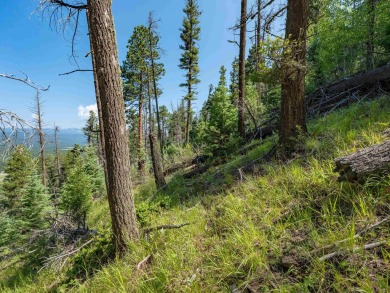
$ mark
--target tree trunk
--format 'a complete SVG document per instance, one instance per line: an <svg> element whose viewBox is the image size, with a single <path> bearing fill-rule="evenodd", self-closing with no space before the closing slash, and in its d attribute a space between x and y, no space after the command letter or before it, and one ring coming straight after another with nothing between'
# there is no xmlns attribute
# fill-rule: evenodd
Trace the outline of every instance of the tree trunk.
<svg viewBox="0 0 390 293"><path fill-rule="evenodd" d="M259 73L260 69L260 62L262 61L262 57L260 51L261 41L261 0L257 0L257 12L256 33L256 69ZM257 101L259 109L260 109L262 102L262 90L261 83L260 81L256 83L256 87L258 95L258 99Z"/></svg>
<svg viewBox="0 0 390 293"><path fill-rule="evenodd" d="M238 91L239 93L237 107L238 105L238 129L239 135L243 138L245 138L245 123L244 110L245 88L245 64L246 42L246 32L247 10L247 0L241 0L241 7L240 30L240 37L239 60L239 87Z"/></svg>
<svg viewBox="0 0 390 293"><path fill-rule="evenodd" d="M37 91L36 101L37 119L39 135L40 150L41 170L41 177L42 183L46 188L46 172L45 157L44 152L45 142L42 124L41 102L40 97L40 93L41 92Z"/></svg>
<svg viewBox="0 0 390 293"><path fill-rule="evenodd" d="M286 34L286 42L283 55L283 60L282 95L280 125L280 137L279 142L281 146L289 148L294 148L294 142L300 133L307 133L305 117L305 105L304 100L305 96L305 92L306 50L306 40L308 20L308 0L289 0L287 7Z"/></svg>
<svg viewBox="0 0 390 293"><path fill-rule="evenodd" d="M60 160L58 144L58 134L59 130L58 126L55 126L54 124L54 134L55 144L56 162L56 167L58 180L57 182L57 186L55 187L60 188L61 184L61 173ZM57 188L56 190L57 193Z"/></svg>
<svg viewBox="0 0 390 293"><path fill-rule="evenodd" d="M158 130L158 137L160 144L160 149L161 155L163 152L162 137L160 116L159 109L158 100L157 85L155 73L155 65L153 52L152 41L152 30L153 20L151 15L150 14L149 21L149 51L151 63L152 73L153 86L154 90L154 95L156 107L156 111Z"/></svg>
<svg viewBox="0 0 390 293"><path fill-rule="evenodd" d="M88 0L89 22L90 37L96 68L96 74L101 104L101 109L104 132L103 138L104 142L107 167L108 186L107 187L112 226L116 252L121 256L125 253L129 245L128 241L138 239L139 235L131 186L129 149L127 140L124 103L117 52L117 47L110 0Z"/></svg>
<svg viewBox="0 0 390 293"><path fill-rule="evenodd" d="M138 104L139 108L138 127L138 168L141 180L143 180L143 178L145 174L145 161L143 147L143 77L141 73L140 76L140 85L139 100Z"/></svg>
<svg viewBox="0 0 390 293"><path fill-rule="evenodd" d="M98 115L99 127L100 138L98 148L99 160L102 165L105 172L105 178L106 188L108 188L108 174L106 158L105 151L104 128L103 123L103 117L101 101L99 93L99 87L98 83L96 63L95 58L95 53L93 49L92 39L90 38L90 45L92 65L93 70L94 82L95 93L97 104ZM88 26L89 36L91 35L92 19L90 16L89 10L87 8L86 13Z"/></svg>
<svg viewBox="0 0 390 293"><path fill-rule="evenodd" d="M154 129L153 114L151 104L151 96L150 85L149 74L148 76L148 97L149 119L149 138L151 155L153 168L154 172L155 182L158 190L165 186L166 184L163 171L163 167L161 158L161 154L159 151L159 146L157 140L157 139L154 133Z"/></svg>
<svg viewBox="0 0 390 293"><path fill-rule="evenodd" d="M384 143L376 145L369 147L347 156L335 159L336 167L334 171L340 173L339 181L353 181L364 182L369 176L374 175L385 175L390 173L390 141L385 141Z"/></svg>
<svg viewBox="0 0 390 293"><path fill-rule="evenodd" d="M187 101L187 107L186 116L187 114L186 121L185 138L185 144L188 145L189 143L189 136L191 124L191 85L189 85L188 88L188 96L189 94ZM192 74L190 73L189 73L190 75Z"/></svg>
<svg viewBox="0 0 390 293"><path fill-rule="evenodd" d="M374 61L374 49L375 27L375 16L376 18L375 12L376 0L366 0L368 1L367 6L368 4L368 33L366 59L366 71L374 69L375 66Z"/></svg>

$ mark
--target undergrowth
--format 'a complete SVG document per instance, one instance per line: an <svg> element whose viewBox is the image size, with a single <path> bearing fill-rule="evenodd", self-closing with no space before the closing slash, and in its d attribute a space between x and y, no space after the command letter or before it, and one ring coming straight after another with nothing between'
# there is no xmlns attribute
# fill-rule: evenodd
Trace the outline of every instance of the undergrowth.
<svg viewBox="0 0 390 293"><path fill-rule="evenodd" d="M131 249L125 258L108 262L107 257L111 249L104 232L110 228L107 203L95 202L89 227L98 227L101 236L67 263L59 273L49 268L38 273L24 269L21 262L0 271L0 292L229 292L249 288L250 292L389 292L390 267L389 230L388 223L371 230L359 237L353 238L356 232L390 214L390 178L370 178L364 185L338 182L334 171L334 158L351 153L361 148L381 142L386 139L382 132L390 127L390 102L388 96L371 102L357 104L309 122L309 137L303 142L304 154L298 154L289 161L256 161L268 152L276 142L276 137L270 138L244 155L233 155L226 163L210 168L207 173L185 180L181 171L170 177L168 187L157 194L150 181L136 189L137 216L142 228L168 224L191 223L183 228L151 232L148 239L143 238L131 245ZM365 244L385 240L385 245L369 250L352 250ZM140 271L136 269L137 264L149 254L153 256L150 265ZM259 172L237 173L251 163L258 167ZM321 255L339 250L338 255L325 261L320 260ZM322 248L344 239L346 240L326 251ZM0 269L6 265L14 259L1 262Z"/></svg>

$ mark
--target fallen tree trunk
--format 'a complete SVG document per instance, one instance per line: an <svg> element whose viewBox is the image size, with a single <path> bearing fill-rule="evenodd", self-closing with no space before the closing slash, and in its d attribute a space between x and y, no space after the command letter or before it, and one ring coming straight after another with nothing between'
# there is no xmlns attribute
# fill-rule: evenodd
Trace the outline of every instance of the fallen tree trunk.
<svg viewBox="0 0 390 293"><path fill-rule="evenodd" d="M360 95L368 95L377 87L379 87L386 91L390 89L389 81L390 79L390 64L378 68L370 71L346 78L339 82L335 82L323 87L321 87L306 97L307 113L309 117L328 112L331 110L345 106L354 101L357 97L356 92Z"/></svg>
<svg viewBox="0 0 390 293"><path fill-rule="evenodd" d="M384 175L390 173L390 139L381 144L376 145L369 147L347 156L342 157L335 159L336 167L334 171L340 173L339 181L354 181L363 182L368 176L375 175Z"/></svg>
<svg viewBox="0 0 390 293"><path fill-rule="evenodd" d="M307 110L307 117L311 118L317 115L329 113L337 109L347 106L353 102L360 101L367 98L374 98L378 96L378 92L390 92L390 64L389 64L368 72L362 73L346 78L343 80L338 82L334 82L326 86L321 87L312 93L306 96L305 103ZM262 123L259 127L252 131L248 132L246 136L247 141L255 139L263 139L271 135L278 130L278 124L277 122L280 109L275 107L272 111L271 118Z"/></svg>

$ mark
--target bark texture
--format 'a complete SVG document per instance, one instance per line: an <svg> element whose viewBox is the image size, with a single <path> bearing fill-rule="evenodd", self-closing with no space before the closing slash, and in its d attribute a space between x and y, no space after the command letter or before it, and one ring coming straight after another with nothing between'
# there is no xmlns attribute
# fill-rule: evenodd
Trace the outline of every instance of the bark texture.
<svg viewBox="0 0 390 293"><path fill-rule="evenodd" d="M138 107L139 107L138 128L138 168L141 179L142 181L145 174L145 162L143 146L143 81L142 74L140 74L141 76L140 81L140 89Z"/></svg>
<svg viewBox="0 0 390 293"><path fill-rule="evenodd" d="M375 145L361 150L357 152L344 157L342 157L335 159L336 167L334 171L340 173L339 181L353 181L364 182L369 176L374 175L384 175L390 173L390 139L381 144Z"/></svg>
<svg viewBox="0 0 390 293"><path fill-rule="evenodd" d="M305 109L304 99L305 97L305 90L306 52L306 40L308 20L308 8L309 4L308 0L289 0L287 7L286 36L286 43L284 51L282 86L282 94L280 128L280 144L289 147L293 144L294 139L302 132L306 132Z"/></svg>
<svg viewBox="0 0 390 293"><path fill-rule="evenodd" d="M241 7L240 30L240 37L239 60L239 77L238 100L237 104L238 108L238 129L239 135L243 138L245 138L245 123L244 110L245 88L245 64L246 42L246 33L247 11L247 0L241 0Z"/></svg>
<svg viewBox="0 0 390 293"><path fill-rule="evenodd" d="M99 160L103 167L105 172L105 180L106 186L108 189L108 173L105 152L105 146L104 133L102 108L101 101L99 93L99 88L97 74L95 56L96 54L94 53L92 40L90 36L90 45L92 65L93 70L94 82L95 93L97 104L98 115L99 125L99 130L100 138L98 142ZM86 12L88 27L89 35L91 36L92 19L88 10L88 8Z"/></svg>
<svg viewBox="0 0 390 293"><path fill-rule="evenodd" d="M262 39L261 38L261 6L262 0L257 0L257 9L256 30L256 69L258 73L260 70L260 62L262 61L262 57L260 52ZM260 81L256 83L256 87L258 95L258 99L257 104L258 102L258 107L261 107L262 101L262 88L261 83Z"/></svg>
<svg viewBox="0 0 390 293"><path fill-rule="evenodd" d="M129 150L127 140L127 134L125 120L125 114L119 64L117 54L117 47L110 0L89 0L88 5L90 38L94 54L95 68L101 104L102 119L104 131L104 140L107 169L106 168L108 183L107 190L116 252L121 256L128 248L128 241L139 238L139 234L136 217L131 187Z"/></svg>

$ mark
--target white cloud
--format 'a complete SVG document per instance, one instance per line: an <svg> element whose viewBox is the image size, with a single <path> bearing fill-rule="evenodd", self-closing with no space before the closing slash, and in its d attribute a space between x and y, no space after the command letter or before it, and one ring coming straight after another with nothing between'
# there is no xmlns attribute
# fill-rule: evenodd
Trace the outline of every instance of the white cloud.
<svg viewBox="0 0 390 293"><path fill-rule="evenodd" d="M34 113L33 112L32 117L35 121L36 120L38 119L38 115Z"/></svg>
<svg viewBox="0 0 390 293"><path fill-rule="evenodd" d="M82 119L88 119L90 110L91 111L94 111L97 115L97 104L94 104L86 106L85 107L81 105L78 108L78 116Z"/></svg>

